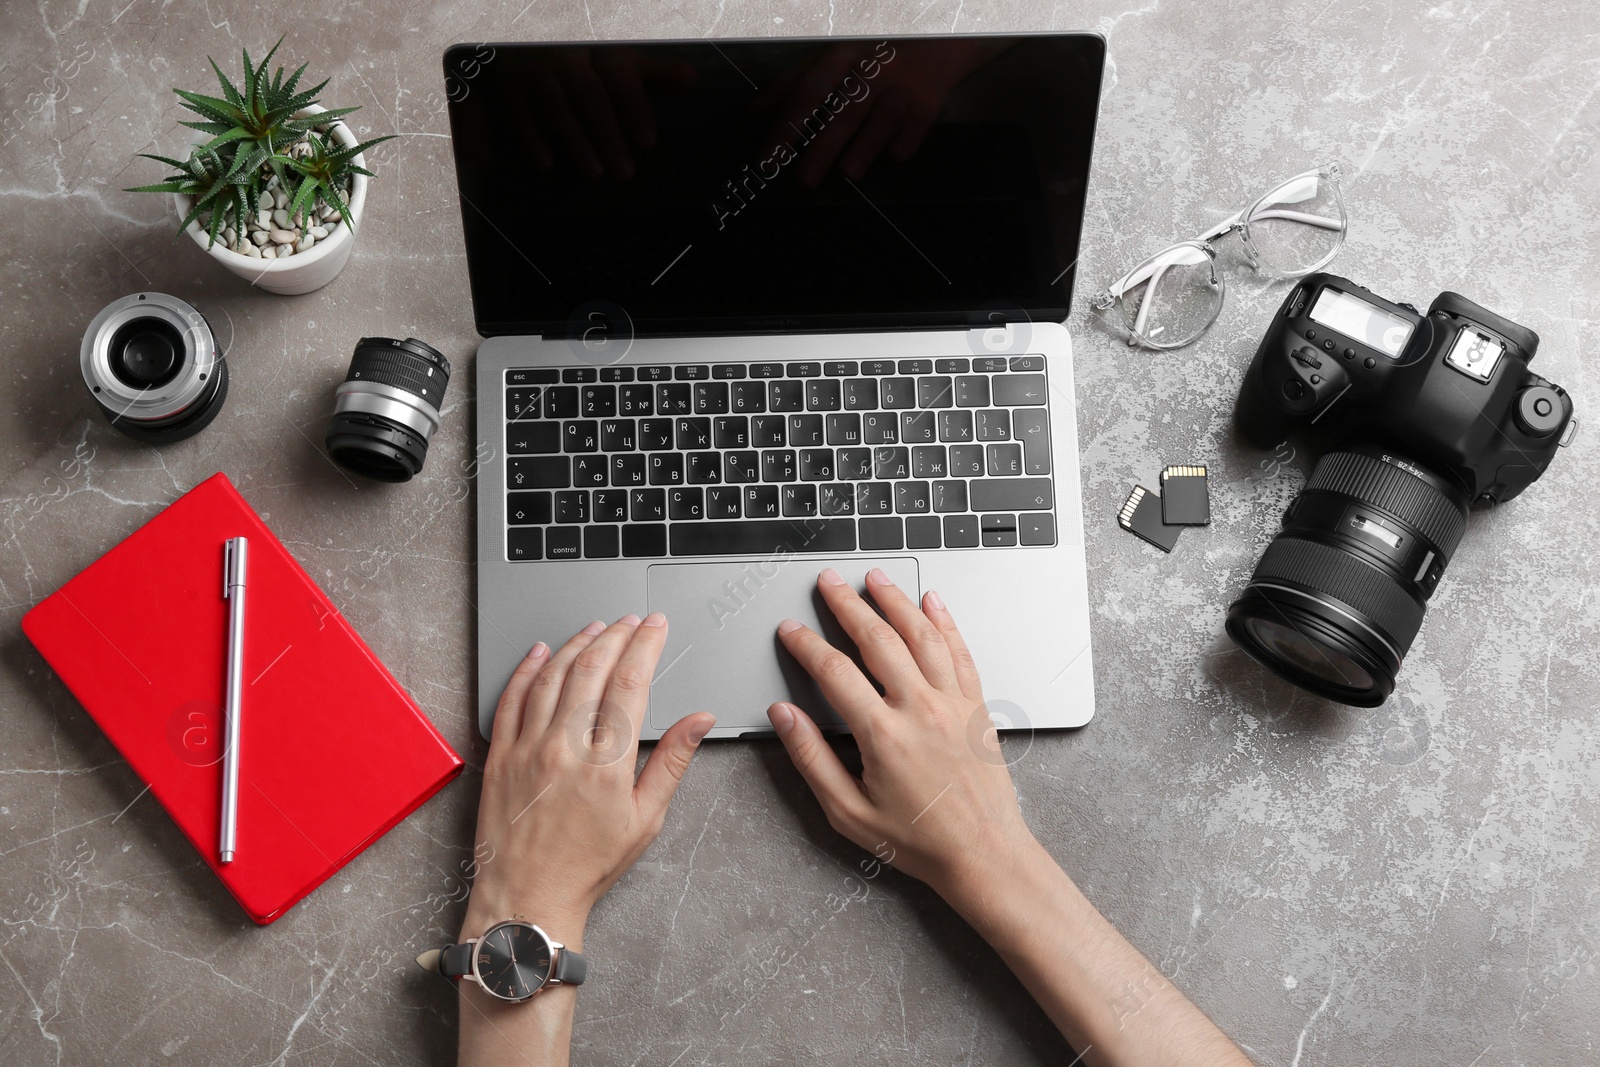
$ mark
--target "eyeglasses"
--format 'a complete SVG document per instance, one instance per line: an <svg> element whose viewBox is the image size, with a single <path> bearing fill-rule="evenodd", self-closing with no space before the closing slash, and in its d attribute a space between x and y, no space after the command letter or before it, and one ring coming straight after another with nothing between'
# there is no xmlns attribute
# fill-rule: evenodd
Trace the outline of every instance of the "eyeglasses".
<svg viewBox="0 0 1600 1067"><path fill-rule="evenodd" d="M1194 239L1174 244L1139 264L1092 301L1094 309L1105 311L1117 306L1126 327L1128 344L1161 350L1180 348L1198 338L1215 320L1223 305L1226 283L1217 268L1215 241L1233 232L1240 233L1245 258L1257 272L1280 278L1296 278L1315 272L1330 262L1344 243L1348 222L1339 184L1341 173L1336 163L1298 174L1279 184L1245 208L1223 220Z"/></svg>

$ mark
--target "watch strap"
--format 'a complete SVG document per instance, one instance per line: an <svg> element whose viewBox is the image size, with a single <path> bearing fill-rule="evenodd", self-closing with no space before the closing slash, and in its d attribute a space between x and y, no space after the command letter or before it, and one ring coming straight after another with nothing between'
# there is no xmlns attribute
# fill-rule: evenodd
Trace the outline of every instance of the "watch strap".
<svg viewBox="0 0 1600 1067"><path fill-rule="evenodd" d="M460 978L472 974L472 955L475 945L470 943L460 943L446 946L442 951L439 963L439 973L449 978Z"/></svg>
<svg viewBox="0 0 1600 1067"><path fill-rule="evenodd" d="M564 947L557 952L550 978L563 984L578 985L584 982L587 971L587 960L585 955Z"/></svg>

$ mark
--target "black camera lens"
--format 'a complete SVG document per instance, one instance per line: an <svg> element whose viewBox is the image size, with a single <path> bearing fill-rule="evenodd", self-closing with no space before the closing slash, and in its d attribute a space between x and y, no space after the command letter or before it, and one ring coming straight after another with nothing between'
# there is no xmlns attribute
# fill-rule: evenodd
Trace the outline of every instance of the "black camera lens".
<svg viewBox="0 0 1600 1067"><path fill-rule="evenodd" d="M344 382L336 390L335 412L324 440L333 460L353 472L382 481L405 482L422 470L431 437L439 425L440 413L451 372L449 362L440 352L418 339L362 338L357 344Z"/></svg>
<svg viewBox="0 0 1600 1067"><path fill-rule="evenodd" d="M1414 462L1374 446L1359 446L1325 453L1285 517L1283 528L1265 551L1243 593L1227 610L1227 632L1251 657L1285 679L1331 700L1362 707L1377 707L1392 692L1399 669L1423 621L1426 605L1465 530L1468 505L1462 490Z"/></svg>
<svg viewBox="0 0 1600 1067"><path fill-rule="evenodd" d="M137 293L114 302L101 311L86 330L80 353L80 368L93 399L112 426L131 437L149 443L167 443L188 438L207 426L221 409L228 392L227 364L219 356L209 324L200 312L182 300L161 293Z"/></svg>

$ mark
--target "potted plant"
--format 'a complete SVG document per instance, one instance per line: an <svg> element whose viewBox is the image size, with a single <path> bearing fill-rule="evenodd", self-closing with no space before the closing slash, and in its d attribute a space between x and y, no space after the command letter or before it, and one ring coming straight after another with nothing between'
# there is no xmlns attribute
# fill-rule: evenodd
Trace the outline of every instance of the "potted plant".
<svg viewBox="0 0 1600 1067"><path fill-rule="evenodd" d="M236 87L211 60L221 88L221 98L183 90L173 90L199 119L180 123L201 133L186 160L140 153L175 170L161 182L126 190L172 194L181 220L179 227L229 270L268 291L283 294L307 293L329 283L347 262L364 208L367 180L374 175L365 166L364 150L391 138L385 135L361 143L340 119L359 108L323 109L316 100L327 81L297 92L306 64L287 76L280 65L269 79L267 69L283 38L254 66L247 50L243 50L244 78Z"/></svg>

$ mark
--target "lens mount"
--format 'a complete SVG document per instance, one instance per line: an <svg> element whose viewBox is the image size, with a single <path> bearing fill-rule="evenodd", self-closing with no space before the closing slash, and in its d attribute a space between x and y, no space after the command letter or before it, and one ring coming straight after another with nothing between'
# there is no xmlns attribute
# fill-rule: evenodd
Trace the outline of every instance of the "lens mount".
<svg viewBox="0 0 1600 1067"><path fill-rule="evenodd" d="M382 481L403 482L418 474L424 465L429 442L440 425L440 409L450 378L450 363L440 352L418 339L362 338L357 344L345 381L336 389L335 410L324 441L334 461L354 472Z"/></svg>
<svg viewBox="0 0 1600 1067"><path fill-rule="evenodd" d="M170 295L152 292L131 294L104 307L86 329L80 351L80 370L93 398L113 427L135 438L154 443L164 443L192 436L211 422L226 399L228 378L226 362L217 354L214 336L204 316L188 303Z"/></svg>

